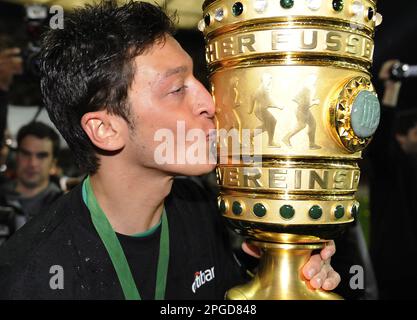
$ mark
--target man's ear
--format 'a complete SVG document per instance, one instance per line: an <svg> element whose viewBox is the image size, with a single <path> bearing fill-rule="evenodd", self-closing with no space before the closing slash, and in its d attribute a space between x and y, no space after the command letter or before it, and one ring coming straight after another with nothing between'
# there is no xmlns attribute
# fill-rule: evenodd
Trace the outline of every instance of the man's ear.
<svg viewBox="0 0 417 320"><path fill-rule="evenodd" d="M56 158L54 158L51 163L51 166L49 170L49 175L55 175L59 176L61 174L58 171L58 167L57 162L58 162Z"/></svg>
<svg viewBox="0 0 417 320"><path fill-rule="evenodd" d="M100 149L107 151L116 151L122 149L125 145L125 141L123 133L125 124L123 119L115 115L110 115L107 111L104 110L100 111L85 113L81 119L81 125L84 130L94 145Z"/></svg>

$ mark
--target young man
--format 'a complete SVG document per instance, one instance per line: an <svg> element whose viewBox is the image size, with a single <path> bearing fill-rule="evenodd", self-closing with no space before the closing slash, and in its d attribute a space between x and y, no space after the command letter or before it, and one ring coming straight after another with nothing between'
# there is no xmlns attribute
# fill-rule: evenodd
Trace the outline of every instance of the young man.
<svg viewBox="0 0 417 320"><path fill-rule="evenodd" d="M50 176L55 167L56 161L60 146L60 142L58 134L52 128L45 124L40 122L32 122L22 127L19 131L17 137L18 148L16 158L16 180L7 183L0 188L6 204L15 207L19 213L16 228L20 228L25 223L43 211L63 193L58 186L50 181Z"/></svg>
<svg viewBox="0 0 417 320"><path fill-rule="evenodd" d="M175 150L182 149L187 152L195 147L191 141L180 141L177 127L180 122L186 131L195 130L203 134L204 139L198 139L207 160L211 149L207 143L213 128L214 106L211 96L192 74L193 66L190 58L172 36L172 22L160 9L147 3L131 2L119 8L111 1L100 5L88 7L67 17L64 30L50 31L45 39L42 57L42 90L50 116L68 143L78 161L89 173L89 177L80 185L59 200L52 210L35 219L9 241L0 253L0 298L143 299L223 299L226 290L243 280L224 235L222 223L214 201L197 185L175 176L201 175L214 169L214 165L206 161L195 164L184 163L177 154L173 162L161 163L154 155L161 143L157 138L159 129L175 134ZM313 287L333 290L340 280L337 273L333 271L328 262L335 246L330 245L319 254L310 259L303 271Z"/></svg>

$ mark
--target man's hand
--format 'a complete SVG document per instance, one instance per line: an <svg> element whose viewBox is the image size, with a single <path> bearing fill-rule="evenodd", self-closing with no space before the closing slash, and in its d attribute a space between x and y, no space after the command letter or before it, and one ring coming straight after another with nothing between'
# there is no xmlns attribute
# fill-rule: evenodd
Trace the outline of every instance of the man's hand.
<svg viewBox="0 0 417 320"><path fill-rule="evenodd" d="M320 254L318 254L311 256L308 262L304 266L302 270L303 275L309 282L311 286L315 289L321 288L329 291L335 289L341 281L340 275L335 271L333 269L330 264L331 257L335 254L336 250L334 241L331 241L325 244L327 245L321 250ZM259 258L260 256L260 251L257 247L244 242L242 246L243 251L251 256Z"/></svg>
<svg viewBox="0 0 417 320"><path fill-rule="evenodd" d="M398 102L399 95L402 83L399 81L395 81L391 79L391 72L392 68L395 64L401 62L398 60L387 60L383 65L379 73L379 79L384 81L385 88L382 100L383 105L390 107L396 107Z"/></svg>
<svg viewBox="0 0 417 320"><path fill-rule="evenodd" d="M20 48L8 48L10 49L0 50L0 90L8 91L11 84L14 76L23 72L22 62L22 58L19 56L20 52Z"/></svg>

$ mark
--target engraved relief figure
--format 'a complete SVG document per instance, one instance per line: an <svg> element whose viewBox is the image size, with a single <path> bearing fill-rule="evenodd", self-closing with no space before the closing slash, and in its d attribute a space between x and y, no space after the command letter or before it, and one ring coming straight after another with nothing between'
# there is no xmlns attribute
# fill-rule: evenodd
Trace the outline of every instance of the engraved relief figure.
<svg viewBox="0 0 417 320"><path fill-rule="evenodd" d="M309 145L310 149L321 149L321 146L317 145L315 141L316 129L316 121L311 111L311 108L319 105L320 101L319 99L314 99L316 82L318 78L314 75L310 75L306 80L304 85L302 89L297 93L293 100L297 105L296 112L296 118L297 122L296 125L282 140L287 146L292 147L290 139L308 126L308 131Z"/></svg>
<svg viewBox="0 0 417 320"><path fill-rule="evenodd" d="M215 114L217 122L217 128L226 130L227 134L223 135L220 135L220 139L223 146L228 146L228 133L237 138L240 144L241 142L241 121L238 113L235 109L241 105L238 88L239 83L239 79L236 77L232 77L228 83L230 86L225 87L222 92L220 100L216 105L216 109ZM212 87L212 94L214 98L215 96L214 91L215 89L213 84ZM234 128L236 132L231 132ZM230 90L229 88L233 88Z"/></svg>
<svg viewBox="0 0 417 320"><path fill-rule="evenodd" d="M233 128L238 129L239 133L239 141L241 144L241 121L238 113L236 110L236 108L240 107L241 103L238 87L239 85L239 78L235 77L232 77L231 81L230 79L230 84L232 88L233 89L227 92L229 93L225 95L225 99L224 103L227 104L231 104L232 108L233 115L232 119L229 120L231 124L231 128Z"/></svg>
<svg viewBox="0 0 417 320"><path fill-rule="evenodd" d="M249 113L250 114L254 113L257 118L262 122L262 125L256 128L261 130L262 133L266 131L268 135L268 146L280 147L279 144L274 142L274 135L277 122L276 118L274 116L270 111L271 108L275 108L281 110L284 108L276 106L271 95L272 81L272 76L269 74L263 74L260 86L253 95L251 109Z"/></svg>

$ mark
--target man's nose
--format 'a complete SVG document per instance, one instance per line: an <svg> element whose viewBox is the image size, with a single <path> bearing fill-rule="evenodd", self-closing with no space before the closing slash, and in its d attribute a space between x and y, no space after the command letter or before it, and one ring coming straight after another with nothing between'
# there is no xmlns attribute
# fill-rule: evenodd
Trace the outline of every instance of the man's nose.
<svg viewBox="0 0 417 320"><path fill-rule="evenodd" d="M40 161L37 156L38 155L34 154L30 156L29 159L29 164L32 166L36 166L38 165Z"/></svg>
<svg viewBox="0 0 417 320"><path fill-rule="evenodd" d="M215 114L215 105L213 99L211 95L205 87L199 82L197 83L196 98L196 102L194 106L194 114L199 115L204 115L208 118L213 118Z"/></svg>

